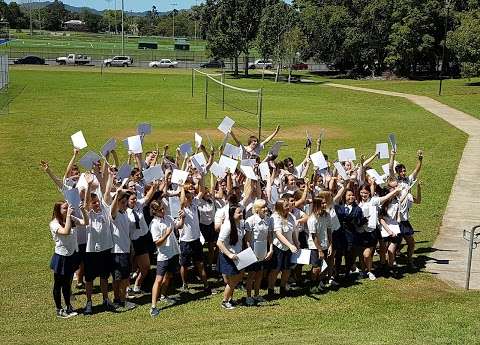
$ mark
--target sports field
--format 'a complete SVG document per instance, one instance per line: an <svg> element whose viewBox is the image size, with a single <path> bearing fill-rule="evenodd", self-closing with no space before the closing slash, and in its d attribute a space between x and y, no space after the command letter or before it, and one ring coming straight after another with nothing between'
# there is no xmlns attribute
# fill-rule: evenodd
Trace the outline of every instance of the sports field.
<svg viewBox="0 0 480 345"><path fill-rule="evenodd" d="M270 302L264 307L241 307L229 312L220 308L221 296L203 297L194 291L190 301L162 310L158 318L152 320L148 314L150 295L136 301L140 306L132 311L124 313L99 312L90 317L79 316L68 320L57 320L51 294L52 277L48 265L54 246L48 228L53 202L61 197L38 166L40 159L48 160L53 171L61 176L72 153L70 135L82 129L90 148L98 150L111 135L121 139L133 134L138 123L145 121L153 125L153 133L145 138L147 148L169 143L171 148L193 138L193 132L208 133L216 144L220 144L221 133L214 129L226 114L238 122L242 141L256 128L256 117L230 108L225 111L211 99L208 120L204 119L203 79L196 78L195 97L191 98L190 73L182 70L166 71L111 69L102 74L93 68L11 67L11 88L6 96L10 101L7 111L0 115L1 157L0 173L4 177L1 213L0 270L1 274L0 295L0 344L112 343L225 344L261 343L268 344L310 344L320 342L330 344L465 344L478 342L480 293L453 289L427 273L404 274L400 280L381 278L373 282L364 280L350 287L320 295L302 295ZM288 144L281 158L288 152L298 162L304 154L305 131L317 136L321 128L327 129L323 150L333 158L337 149L355 147L358 154L373 154L376 143L386 142L388 134L394 132L399 142L398 160L411 169L415 163L415 153L418 148L424 149L425 155L421 178L424 182L422 204L413 208L412 221L416 231L418 265L427 260L443 214L466 138L464 134L434 116L402 99L337 89L321 84L290 84L252 79L228 80L230 84L248 88L264 88L264 132L268 133L278 124L281 128L278 138ZM231 93L227 101L250 108L253 100ZM74 307L83 307L85 299L81 294L74 302ZM243 297L243 291L236 291L236 298ZM102 302L97 294L94 304Z"/></svg>

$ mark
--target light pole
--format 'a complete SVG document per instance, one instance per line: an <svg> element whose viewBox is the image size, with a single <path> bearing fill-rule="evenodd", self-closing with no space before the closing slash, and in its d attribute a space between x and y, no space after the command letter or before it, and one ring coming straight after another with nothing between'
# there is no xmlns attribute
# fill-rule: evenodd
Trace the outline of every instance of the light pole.
<svg viewBox="0 0 480 345"><path fill-rule="evenodd" d="M122 0L121 5L121 39L122 51L122 55L124 55L124 35L124 0Z"/></svg>
<svg viewBox="0 0 480 345"><path fill-rule="evenodd" d="M196 44L197 36L197 15L195 14L194 31L194 40ZM195 8L196 12L198 9L198 1L196 0L195 2L196 10Z"/></svg>
<svg viewBox="0 0 480 345"><path fill-rule="evenodd" d="M438 95L441 96L442 91L442 87L443 75L445 71L445 53L446 43L448 28L448 21L449 13L451 2L451 0L445 0L446 13L445 20L445 25L444 40L442 50L442 62L439 79L439 86Z"/></svg>
<svg viewBox="0 0 480 345"><path fill-rule="evenodd" d="M30 30L30 35L33 36L33 20L32 15L33 5L32 0L29 0L29 14L30 24L29 22Z"/></svg>
<svg viewBox="0 0 480 345"><path fill-rule="evenodd" d="M172 18L173 22L172 27L172 37L174 41L175 39L175 6L179 5L176 3L172 3L170 4L173 8L172 13Z"/></svg>

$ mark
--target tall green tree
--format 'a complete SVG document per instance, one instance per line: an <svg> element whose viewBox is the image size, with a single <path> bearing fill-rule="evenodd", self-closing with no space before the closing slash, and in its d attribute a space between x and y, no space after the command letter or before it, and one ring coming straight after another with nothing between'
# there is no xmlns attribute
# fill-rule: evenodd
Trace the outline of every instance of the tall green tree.
<svg viewBox="0 0 480 345"><path fill-rule="evenodd" d="M64 5L61 1L55 0L50 4L46 8L47 12L46 23L46 29L53 31L58 31L62 29L63 22L67 20L70 12L66 10Z"/></svg>

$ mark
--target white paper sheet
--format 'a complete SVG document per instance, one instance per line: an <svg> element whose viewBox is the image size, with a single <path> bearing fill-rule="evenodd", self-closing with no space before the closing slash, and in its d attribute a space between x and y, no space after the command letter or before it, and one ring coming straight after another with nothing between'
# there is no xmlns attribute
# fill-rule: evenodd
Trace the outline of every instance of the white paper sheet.
<svg viewBox="0 0 480 345"><path fill-rule="evenodd" d="M339 161L335 161L334 164L335 168L337 169L338 173L342 178L345 181L349 179L349 178L343 166Z"/></svg>
<svg viewBox="0 0 480 345"><path fill-rule="evenodd" d="M389 133L389 142L391 146L392 149L396 152L397 152L397 143L395 134L391 133L390 135Z"/></svg>
<svg viewBox="0 0 480 345"><path fill-rule="evenodd" d="M279 151L281 147L284 143L283 141L277 141L271 148L269 152L273 155L278 157Z"/></svg>
<svg viewBox="0 0 480 345"><path fill-rule="evenodd" d="M379 158L380 159L389 159L389 152L388 143L379 143L377 144L376 145L376 153L380 153Z"/></svg>
<svg viewBox="0 0 480 345"><path fill-rule="evenodd" d="M88 146L87 145L87 144L83 134L82 131L78 131L72 135L71 136L72 143L74 147L80 150Z"/></svg>
<svg viewBox="0 0 480 345"><path fill-rule="evenodd" d="M339 150L337 151L338 155L338 159L340 162L351 161L355 161L356 159L356 153L354 148L349 148L351 149L345 149Z"/></svg>
<svg viewBox="0 0 480 345"><path fill-rule="evenodd" d="M154 166L149 168L143 171L143 176L145 184L147 184L151 182L156 180L160 180L164 178L164 173L162 169L161 165L156 165Z"/></svg>
<svg viewBox="0 0 480 345"><path fill-rule="evenodd" d="M237 258L234 262L238 270L241 270L246 267L258 261L256 256L252 249L249 246L248 248L244 250L237 254Z"/></svg>
<svg viewBox="0 0 480 345"><path fill-rule="evenodd" d="M81 200L80 196L79 191L77 188L73 188L71 189L65 190L63 194L64 194L65 199L68 203L71 206L75 209L79 209L79 207Z"/></svg>
<svg viewBox="0 0 480 345"><path fill-rule="evenodd" d="M235 122L235 121L228 117L225 117L222 121L218 127L218 128L222 133L227 134L230 132Z"/></svg>
<svg viewBox="0 0 480 345"><path fill-rule="evenodd" d="M103 146L102 145L101 152L104 157L106 157L108 153L115 149L116 149L117 144L115 139L114 138L110 138Z"/></svg>
<svg viewBox="0 0 480 345"><path fill-rule="evenodd" d="M137 128L137 134L140 135L144 135L151 134L151 124L149 123L140 123Z"/></svg>
<svg viewBox="0 0 480 345"><path fill-rule="evenodd" d="M213 162L211 166L210 167L210 171L217 179L221 179L225 178L226 174L226 169L218 164L217 162Z"/></svg>
<svg viewBox="0 0 480 345"><path fill-rule="evenodd" d="M238 163L238 161L222 155L220 158L219 162L218 164L226 170L229 170L232 174L235 173L236 168Z"/></svg>
<svg viewBox="0 0 480 345"><path fill-rule="evenodd" d="M259 168L262 180L267 181L270 177L270 171L269 167L268 162L262 162L259 166Z"/></svg>
<svg viewBox="0 0 480 345"><path fill-rule="evenodd" d="M254 159L242 159L240 163L240 165L247 166L249 166L254 167L256 164L256 160Z"/></svg>
<svg viewBox="0 0 480 345"><path fill-rule="evenodd" d="M191 160L196 169L203 174L204 173L206 172L206 168L207 162L203 153L204 152L201 152L197 154L193 156L192 156Z"/></svg>
<svg viewBox="0 0 480 345"><path fill-rule="evenodd" d="M178 214L181 208L180 202L180 198L178 196L174 196L168 198L170 214L172 218L178 218L179 216L179 214Z"/></svg>
<svg viewBox="0 0 480 345"><path fill-rule="evenodd" d="M322 263L321 272L324 272L328 267L328 265L325 259L321 261L323 262Z"/></svg>
<svg viewBox="0 0 480 345"><path fill-rule="evenodd" d="M92 151L88 151L79 161L80 165L89 170L90 168L91 170L93 166L96 162L100 161L101 157L96 153Z"/></svg>
<svg viewBox="0 0 480 345"><path fill-rule="evenodd" d="M323 151L318 151L310 156L310 158L314 166L319 169L324 169L328 167L328 164L322 152Z"/></svg>
<svg viewBox="0 0 480 345"><path fill-rule="evenodd" d="M381 166L384 173L384 174L388 176L389 174L389 163L387 163ZM398 163L397 161L394 161L394 165L393 167L395 170L395 168Z"/></svg>
<svg viewBox="0 0 480 345"><path fill-rule="evenodd" d="M231 158L239 160L239 158L240 160L242 155L242 151L241 147L238 147L227 142L225 145L224 149L223 154L224 155Z"/></svg>
<svg viewBox="0 0 480 345"><path fill-rule="evenodd" d="M185 156L186 154L190 155L192 152L192 146L191 142L188 142L181 144L179 147L181 153Z"/></svg>
<svg viewBox="0 0 480 345"><path fill-rule="evenodd" d="M240 166L240 168L247 178L253 180L258 180L258 178L253 169L251 166Z"/></svg>
<svg viewBox="0 0 480 345"><path fill-rule="evenodd" d="M378 173L375 169L370 169L365 172L374 179L375 183L379 185L384 183L385 182L381 176Z"/></svg>
<svg viewBox="0 0 480 345"><path fill-rule="evenodd" d="M125 163L118 168L117 178L120 180L122 180L126 178L129 178L132 170L132 166L131 166L126 163Z"/></svg>
<svg viewBox="0 0 480 345"><path fill-rule="evenodd" d="M202 142L202 137L196 132L195 131L194 139L196 148L199 148L201 146Z"/></svg>
<svg viewBox="0 0 480 345"><path fill-rule="evenodd" d="M302 264L306 265L310 264L310 260L311 250L305 249L301 249L296 253L292 253L291 259L291 263Z"/></svg>
<svg viewBox="0 0 480 345"><path fill-rule="evenodd" d="M127 142L128 148L129 151L135 154L141 153L143 152L142 145L141 136L139 135L135 135L137 136L132 136L127 138Z"/></svg>
<svg viewBox="0 0 480 345"><path fill-rule="evenodd" d="M188 177L189 173L186 171L175 169L174 169L172 174L171 181L171 182L176 184L183 185L186 181Z"/></svg>

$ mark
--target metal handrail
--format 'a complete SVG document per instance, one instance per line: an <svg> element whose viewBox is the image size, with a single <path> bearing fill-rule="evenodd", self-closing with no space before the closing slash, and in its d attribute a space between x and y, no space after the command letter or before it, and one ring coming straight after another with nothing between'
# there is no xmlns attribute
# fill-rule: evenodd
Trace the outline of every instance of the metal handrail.
<svg viewBox="0 0 480 345"><path fill-rule="evenodd" d="M467 263L467 270L466 275L465 290L469 290L471 271L471 265L473 250L477 248L478 244L480 244L480 232L475 233L477 229L480 229L480 225L479 225L472 227L471 231L464 230L463 233L463 238L468 241L469 241L469 249Z"/></svg>

